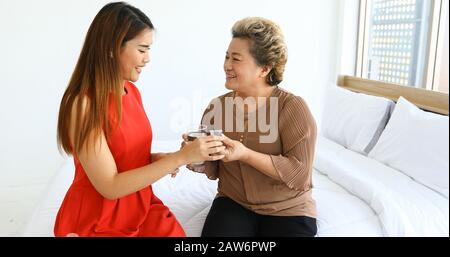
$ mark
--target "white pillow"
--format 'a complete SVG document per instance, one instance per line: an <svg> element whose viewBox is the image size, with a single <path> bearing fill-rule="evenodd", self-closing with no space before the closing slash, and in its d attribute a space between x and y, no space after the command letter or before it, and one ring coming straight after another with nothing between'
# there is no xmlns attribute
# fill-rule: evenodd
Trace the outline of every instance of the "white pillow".
<svg viewBox="0 0 450 257"><path fill-rule="evenodd" d="M449 194L449 118L450 117L423 111L402 97L400 98L389 121L378 142L369 154L370 157L375 159L405 173L417 181L439 192L448 198Z"/></svg>
<svg viewBox="0 0 450 257"><path fill-rule="evenodd" d="M335 85L331 85L327 91L322 123L322 135L349 149L360 153L367 154L375 144L386 124L390 114L390 107L394 105L393 101L388 99L354 92L341 88Z"/></svg>

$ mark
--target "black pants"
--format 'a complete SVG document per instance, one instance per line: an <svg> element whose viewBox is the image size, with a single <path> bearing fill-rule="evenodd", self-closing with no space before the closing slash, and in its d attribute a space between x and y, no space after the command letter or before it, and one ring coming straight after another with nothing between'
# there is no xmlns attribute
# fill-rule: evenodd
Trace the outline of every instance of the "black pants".
<svg viewBox="0 0 450 257"><path fill-rule="evenodd" d="M202 237L279 237L311 237L315 236L317 232L316 219L305 216L274 216L257 214L243 207L229 198L225 197L220 197L215 199L210 210L205 222L202 233Z"/></svg>

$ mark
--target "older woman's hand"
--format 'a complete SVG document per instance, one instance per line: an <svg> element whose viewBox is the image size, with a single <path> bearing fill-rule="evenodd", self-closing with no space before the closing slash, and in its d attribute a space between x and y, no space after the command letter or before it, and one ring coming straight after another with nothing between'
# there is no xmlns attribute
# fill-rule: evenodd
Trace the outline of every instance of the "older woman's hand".
<svg viewBox="0 0 450 257"><path fill-rule="evenodd" d="M222 142L226 147L227 148L223 151L219 153L225 155L225 157L221 160L225 162L238 161L244 161L247 157L248 152L248 148L240 142L229 138L224 135L223 134L223 138Z"/></svg>

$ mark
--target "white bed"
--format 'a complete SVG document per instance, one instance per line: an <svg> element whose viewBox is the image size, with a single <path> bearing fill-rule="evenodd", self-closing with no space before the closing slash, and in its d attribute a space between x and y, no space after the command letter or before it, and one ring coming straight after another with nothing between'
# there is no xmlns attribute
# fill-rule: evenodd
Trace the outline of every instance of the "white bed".
<svg viewBox="0 0 450 257"><path fill-rule="evenodd" d="M369 158L346 149L339 145L323 137L319 137L317 147L313 180L314 185L313 196L317 203L318 213L318 236L402 236L423 235L448 236L449 220L449 200L433 191L415 182L410 178ZM211 181L203 175L182 168L176 178L165 177L153 185L155 193L174 213L184 228L188 236L200 236L204 221L216 193L217 181ZM40 203L37 207L22 234L24 236L53 236L53 226L56 214L66 191L73 178L73 161L69 158L50 183ZM154 147L160 145L159 150L176 149L180 142L165 142L160 143L156 142Z"/></svg>
<svg viewBox="0 0 450 257"><path fill-rule="evenodd" d="M368 143L375 140L363 136L376 134L377 124L384 121L377 116L385 114L383 107L387 102L376 98L368 99L367 96L351 95L347 92L340 93L341 100L334 94L333 100L340 100L330 107L329 112L343 111L337 121L335 113L330 114L330 130L323 133L318 137L313 170L313 197L316 201L318 213L318 236L449 236L448 162L448 115L443 131L447 133L446 145L439 142L442 136L436 137L442 148L432 156L432 161L426 161L426 169L422 169L430 178L418 176L414 173L409 173L408 169L395 169L375 159L383 157L384 148L377 143L370 154L364 152ZM200 236L204 221L216 194L217 182L209 180L205 175L192 172L183 167L176 178L165 177L153 185L155 194L170 208L186 231L187 236ZM53 236L53 227L56 214L74 175L72 159L68 159L50 183L40 202L22 233L23 236ZM176 150L180 146L180 141L155 141L152 146L154 152L164 152ZM448 94L440 101L447 105L433 110L448 112ZM438 175L437 183L426 186L422 182L432 179L436 180ZM396 154L400 156L409 145L405 144ZM404 163L391 163L393 167L403 167ZM379 141L386 141L385 134L380 134ZM356 104L357 100L363 103L356 108L349 104ZM343 118L349 118L346 124L339 124ZM357 79L357 86L368 82ZM434 95L429 103L436 103ZM431 167L436 167L441 173L437 173ZM368 106L367 111L363 110L362 105ZM407 94L414 89L405 89ZM347 115L349 110L356 113ZM443 184L445 191L439 190ZM363 131L372 128L369 132ZM407 160L412 158L406 155Z"/></svg>

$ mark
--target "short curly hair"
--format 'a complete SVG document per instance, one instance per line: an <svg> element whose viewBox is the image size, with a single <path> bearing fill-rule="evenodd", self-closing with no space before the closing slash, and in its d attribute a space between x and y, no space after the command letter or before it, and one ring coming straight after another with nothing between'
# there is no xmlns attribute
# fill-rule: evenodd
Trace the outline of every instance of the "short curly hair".
<svg viewBox="0 0 450 257"><path fill-rule="evenodd" d="M272 86L278 85L283 79L283 75L287 59L287 48L284 40L284 36L280 27L274 22L264 18L258 17L250 17L237 21L232 28L232 38L239 38L248 39L250 42L250 53L255 59L259 67L260 66L269 66L273 69L269 73L266 79L267 83Z"/></svg>

